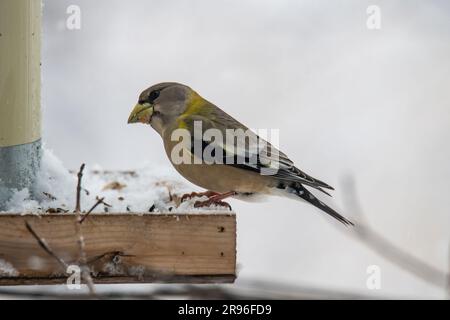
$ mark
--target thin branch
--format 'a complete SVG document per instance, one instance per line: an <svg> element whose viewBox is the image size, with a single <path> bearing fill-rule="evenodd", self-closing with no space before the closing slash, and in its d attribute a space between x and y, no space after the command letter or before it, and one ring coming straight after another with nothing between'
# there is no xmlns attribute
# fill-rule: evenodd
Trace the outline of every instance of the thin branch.
<svg viewBox="0 0 450 320"><path fill-rule="evenodd" d="M79 222L79 218L78 216L75 222L77 235L78 235L78 241L77 241L79 248L79 256L80 254L79 261L80 265L81 273L82 276L85 281L91 295L95 295L95 292L94 283L90 273L90 270L87 264L87 256L85 250L85 242L84 238L82 234L82 226Z"/></svg>
<svg viewBox="0 0 450 320"><path fill-rule="evenodd" d="M105 197L102 198L97 198L97 201L91 208L87 213L82 216L80 221L78 222L81 224L85 221L90 214L94 211L97 206L103 203L104 204Z"/></svg>
<svg viewBox="0 0 450 320"><path fill-rule="evenodd" d="M112 208L113 206L103 201L103 204L105 207ZM97 198L98 200L98 197Z"/></svg>
<svg viewBox="0 0 450 320"><path fill-rule="evenodd" d="M348 212L352 212L354 216L357 216L359 221L353 229L354 231L353 235L363 242L368 247L392 263L405 270L426 282L440 288L447 288L447 283L449 275L424 261L403 250L385 237L373 229L368 223L358 202L353 180L347 179L344 185L346 197L346 206Z"/></svg>
<svg viewBox="0 0 450 320"><path fill-rule="evenodd" d="M79 171L77 175L78 180L76 194L76 203L75 212L81 212L81 205L80 201L81 193L81 183L83 175L84 167L85 169L85 164L82 164Z"/></svg>
<svg viewBox="0 0 450 320"><path fill-rule="evenodd" d="M77 175L78 180L77 184L76 195L76 205L75 212L76 218L75 223L76 233L78 238L77 242L79 247L79 259L81 274L87 285L89 290L90 294L94 296L95 294L94 284L91 276L89 267L87 265L87 258L85 250L85 242L84 237L82 232L82 228L81 205L81 187L83 175L83 172L85 168L85 164L82 164L79 171Z"/></svg>
<svg viewBox="0 0 450 320"><path fill-rule="evenodd" d="M47 244L44 239L41 238L35 231L31 226L27 220L25 223L27 229L36 240L41 248L58 262L64 270L65 274L69 265L62 259L57 255L55 253Z"/></svg>

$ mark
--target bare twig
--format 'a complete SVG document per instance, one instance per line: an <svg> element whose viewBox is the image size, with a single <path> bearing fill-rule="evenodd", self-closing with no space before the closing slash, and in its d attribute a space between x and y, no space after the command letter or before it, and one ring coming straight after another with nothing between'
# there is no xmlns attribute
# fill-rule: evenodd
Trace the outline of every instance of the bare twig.
<svg viewBox="0 0 450 320"><path fill-rule="evenodd" d="M82 276L86 283L88 287L89 291L91 295L95 295L94 285L87 262L87 258L85 250L85 241L83 236L82 229L81 205L80 196L82 188L81 188L83 173L86 164L82 164L79 171L77 175L78 179L77 187L76 192L76 207L75 209L76 219L75 223L76 233L78 237L79 255L79 260L81 272Z"/></svg>
<svg viewBox="0 0 450 320"><path fill-rule="evenodd" d="M367 221L359 204L357 198L353 180L348 178L344 186L348 211L353 213L353 215L359 218L359 221L353 229L354 235L371 249L389 261L419 278L437 287L446 289L449 275L398 247L379 233L371 228Z"/></svg>
<svg viewBox="0 0 450 320"><path fill-rule="evenodd" d="M103 201L102 204L106 207L112 208L113 206ZM99 198L100 197L95 198L98 200Z"/></svg>
<svg viewBox="0 0 450 320"><path fill-rule="evenodd" d="M41 248L58 262L64 270L65 274L67 272L68 264L62 259L57 255L54 252L48 245L45 241L45 240L40 237L35 231L29 223L27 220L25 223L27 229L36 240Z"/></svg>
<svg viewBox="0 0 450 320"><path fill-rule="evenodd" d="M103 203L104 204L105 204L104 202L105 198L104 197L102 198L97 198L97 201L91 208L87 213L82 216L79 222L81 224L85 221L90 214L94 211L97 206Z"/></svg>
<svg viewBox="0 0 450 320"><path fill-rule="evenodd" d="M87 262L87 258L85 250L85 241L83 236L81 223L86 219L87 215L84 217L81 216L81 200L82 182L83 172L85 168L85 164L82 164L79 171L77 175L78 179L76 191L76 204L75 211L76 219L75 223L76 233L78 238L79 254L79 261L81 272L81 274L87 285L90 293L93 297L95 294L94 285ZM28 222L26 222L26 228L33 236L37 240L39 245L51 256L58 261L58 262L64 269L65 273L69 265L65 261L58 257L45 242L42 238L40 238ZM105 199L98 199L99 203L90 210L88 214L92 212L98 204L102 202Z"/></svg>
<svg viewBox="0 0 450 320"><path fill-rule="evenodd" d="M83 175L84 167L85 169L85 164L82 164L79 171L77 175L78 179L76 194L76 203L75 212L81 212L81 206L80 202L81 192L81 183Z"/></svg>

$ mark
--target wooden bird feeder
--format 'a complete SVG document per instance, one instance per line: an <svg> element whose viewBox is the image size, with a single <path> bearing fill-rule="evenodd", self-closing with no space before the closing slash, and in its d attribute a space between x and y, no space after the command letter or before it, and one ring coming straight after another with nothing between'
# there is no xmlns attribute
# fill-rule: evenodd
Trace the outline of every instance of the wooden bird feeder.
<svg viewBox="0 0 450 320"><path fill-rule="evenodd" d="M236 276L236 218L234 213L181 214L125 213L91 214L82 225L84 265L88 267L94 283L232 283ZM6 200L4 191L16 187L29 187L41 153L25 151L21 146L30 146L30 150L38 150L40 143L40 72L41 0L1 0L0 5L0 90L7 87L7 91L0 91L0 192L5 198L0 197L0 209ZM80 251L80 239L75 215L66 213L35 215L34 214L0 214L0 285L33 285L66 284L70 273L66 267L79 265ZM28 176L22 177L23 171Z"/></svg>
<svg viewBox="0 0 450 320"><path fill-rule="evenodd" d="M131 283L231 283L235 281L236 263L236 218L234 214L142 214L125 213L123 214L92 214L83 224L83 233L87 264L92 272L94 284ZM78 265L79 253L77 243L77 237L73 214L50 214L41 216L31 215L8 214L0 216L0 261L10 264L14 271L8 275L0 270L0 285L33 285L66 284L68 277L66 271L55 259L41 248L36 240L26 228L26 222L33 227L34 231L42 237L55 254L69 265Z"/></svg>

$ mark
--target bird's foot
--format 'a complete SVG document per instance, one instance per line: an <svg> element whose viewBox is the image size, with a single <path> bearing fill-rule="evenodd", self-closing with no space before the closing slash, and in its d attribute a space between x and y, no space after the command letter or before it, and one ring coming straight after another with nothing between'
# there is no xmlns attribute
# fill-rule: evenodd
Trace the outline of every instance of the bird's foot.
<svg viewBox="0 0 450 320"><path fill-rule="evenodd" d="M225 199L236 195L236 193L234 192L228 192L230 193L218 194L217 194L209 198L208 200L204 201L199 201L195 202L194 207L196 208L200 208L209 207L212 205L214 205L226 207L231 211L232 211L232 209L231 205L226 202L222 201Z"/></svg>
<svg viewBox="0 0 450 320"><path fill-rule="evenodd" d="M232 211L232 208L230 204L226 202L219 200L220 201L215 201L211 199L204 201L199 201L195 202L194 206L195 208L199 208L210 207L211 205L215 205L219 206L226 207L231 211Z"/></svg>
<svg viewBox="0 0 450 320"><path fill-rule="evenodd" d="M196 197L203 197L205 196L209 198L220 195L219 193L211 191L205 191L207 192L202 192L200 193L194 192L186 194L184 194L181 198L181 203Z"/></svg>

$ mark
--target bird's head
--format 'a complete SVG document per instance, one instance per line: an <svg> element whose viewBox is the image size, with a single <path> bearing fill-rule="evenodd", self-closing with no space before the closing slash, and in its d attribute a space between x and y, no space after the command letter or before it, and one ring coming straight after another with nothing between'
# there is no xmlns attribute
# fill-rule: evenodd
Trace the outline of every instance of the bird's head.
<svg viewBox="0 0 450 320"><path fill-rule="evenodd" d="M150 124L160 135L166 126L170 124L186 111L189 107L190 102L197 94L190 88L184 85L176 83L162 83L153 86L147 89L140 94L138 102L129 116L128 123L139 123Z"/></svg>

